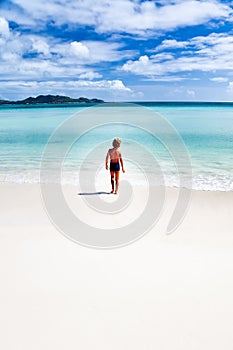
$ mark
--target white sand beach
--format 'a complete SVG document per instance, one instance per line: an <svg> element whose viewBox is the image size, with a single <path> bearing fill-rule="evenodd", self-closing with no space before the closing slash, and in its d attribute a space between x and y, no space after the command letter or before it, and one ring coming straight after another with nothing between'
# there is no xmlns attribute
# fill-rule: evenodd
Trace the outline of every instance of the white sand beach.
<svg viewBox="0 0 233 350"><path fill-rule="evenodd" d="M52 350L76 349L89 350L95 349L108 350L130 349L137 350L145 349L184 350L191 349L232 350L233 339L232 326L233 304L232 298L233 290L233 230L233 192L212 192L194 191L189 210L183 222L173 234L165 235L166 228L177 190L168 188L168 200L165 210L156 226L140 240L123 248L103 251L84 247L67 239L54 228L42 207L39 185L1 183L0 187L1 193L0 207L1 215L0 255L1 283L0 293L1 307L0 325L1 329L0 348L6 350L28 350L35 349ZM69 187L69 192L79 206L82 198L77 196L77 189ZM133 205L140 206L140 199Z"/></svg>

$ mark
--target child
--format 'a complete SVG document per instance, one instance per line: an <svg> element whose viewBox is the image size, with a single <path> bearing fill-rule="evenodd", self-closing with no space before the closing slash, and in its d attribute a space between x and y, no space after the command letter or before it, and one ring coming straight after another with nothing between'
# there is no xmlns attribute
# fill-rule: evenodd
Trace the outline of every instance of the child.
<svg viewBox="0 0 233 350"><path fill-rule="evenodd" d="M121 167L124 174L125 173L122 156L121 152L119 149L121 142L120 138L115 138L112 143L113 147L113 148L108 150L106 158L106 168L108 171L108 160L110 157L110 169L111 181L112 189L111 193L117 194L119 185L119 181L120 165L121 163ZM114 190L114 175L115 177L115 193Z"/></svg>

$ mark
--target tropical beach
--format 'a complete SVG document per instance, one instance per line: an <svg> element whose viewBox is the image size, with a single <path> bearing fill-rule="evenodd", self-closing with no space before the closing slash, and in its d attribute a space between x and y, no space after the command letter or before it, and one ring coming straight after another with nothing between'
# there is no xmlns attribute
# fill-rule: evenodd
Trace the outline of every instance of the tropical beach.
<svg viewBox="0 0 233 350"><path fill-rule="evenodd" d="M232 65L233 37L233 7L231 1L211 0L114 0L75 0L44 1L9 0L0 2L0 279L0 349L9 350L145 350L232 350L233 280L233 92Z"/></svg>
<svg viewBox="0 0 233 350"><path fill-rule="evenodd" d="M204 107L184 106L153 105L152 115L143 107L134 106L106 107L77 108L73 107L60 108L6 109L1 110L2 139L1 198L1 266L2 286L1 290L2 308L2 327L5 331L1 340L5 348L11 349L18 345L27 350L35 343L37 347L63 349L65 347L90 349L96 346L105 349L157 347L184 349L190 346L202 348L202 344L212 349L218 349L225 338L225 349L230 348L232 337L230 325L233 308L231 297L233 286L231 277L233 265L232 251L233 241L232 231L233 199L230 171L232 163L226 163L232 154L226 152L230 142L232 107ZM120 110L119 117L123 112L133 114L134 126L119 125L111 131L111 124L95 128L79 139L77 131L73 133L77 141L69 151L63 164L61 186L66 204L75 216L95 230L119 230L135 222L145 210L149 194L156 183L150 183L150 172L159 170L150 163L149 152L156 150L155 160L163 164L163 181L168 184L164 188L166 199L158 192L152 200L153 209L161 200L161 210L152 226L133 242L127 242L123 248L102 250L87 248L85 242L76 240L57 226L46 202L40 182L45 181L55 186L54 168L56 164L54 157L46 159L43 151L47 143L51 145L58 159L62 154L62 145L68 150L67 143L71 142L71 132L65 125L74 117L80 122L95 118L110 114L117 120L116 107ZM168 156L157 140L135 126L137 119L137 113L155 121L161 115L171 118L188 145L193 167L193 187L190 200L179 226L169 235L167 228L179 195L179 174L175 173L171 160L163 162ZM122 151L127 173L120 175L119 196L110 195L111 186L109 175L105 168L105 157L107 146L111 146L111 137L117 133L122 135ZM51 134L53 129L59 132L59 124L62 131L62 144L46 137ZM112 213L105 209L116 203L119 197L122 201L122 211ZM97 197L106 205L101 212L92 207L95 203L86 201ZM56 198L53 204L54 211L65 215ZM45 172L44 177L40 174L43 156L46 169L51 168L52 173ZM213 123L208 138L206 126L210 112ZM225 118L225 136L223 119L219 132L218 115L224 112ZM137 147L138 141L146 147L147 159ZM131 186L132 198L125 208L129 195L126 184ZM8 131L3 127L9 118L13 119ZM208 142L204 152L204 143L200 144L201 133ZM219 140L221 140L224 152L219 152ZM10 327L15 337L11 337L6 330ZM218 162L222 164L218 173L215 166ZM200 151L204 155L198 163ZM138 219L141 227L143 219ZM189 115L189 122L184 118ZM136 162L133 156L136 152Z"/></svg>

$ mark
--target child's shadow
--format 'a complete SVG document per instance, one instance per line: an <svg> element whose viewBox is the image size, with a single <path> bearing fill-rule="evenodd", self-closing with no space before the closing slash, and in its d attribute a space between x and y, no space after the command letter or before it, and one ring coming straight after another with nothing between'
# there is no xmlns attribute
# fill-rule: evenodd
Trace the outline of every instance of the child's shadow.
<svg viewBox="0 0 233 350"><path fill-rule="evenodd" d="M108 194L108 195L112 193L110 192L98 191L100 192L81 192L77 194L80 195L97 195Z"/></svg>

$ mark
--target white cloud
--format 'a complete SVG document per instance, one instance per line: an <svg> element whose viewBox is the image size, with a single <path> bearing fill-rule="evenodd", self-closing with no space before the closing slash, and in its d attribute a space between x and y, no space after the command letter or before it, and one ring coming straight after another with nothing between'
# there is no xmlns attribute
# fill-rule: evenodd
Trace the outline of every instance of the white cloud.
<svg viewBox="0 0 233 350"><path fill-rule="evenodd" d="M10 31L8 22L5 18L1 17L0 18L0 38L2 37L6 38L10 35Z"/></svg>
<svg viewBox="0 0 233 350"><path fill-rule="evenodd" d="M43 86L48 87L48 86L61 87L90 87L102 89L107 89L127 91L129 92L132 91L130 88L126 87L122 81L120 80L101 80L95 81L81 80L59 81L52 80L44 81L22 81L24 80L18 81L13 80L11 81L6 81L2 83L6 86L15 86L15 85L31 87L39 86Z"/></svg>
<svg viewBox="0 0 233 350"><path fill-rule="evenodd" d="M101 41L93 41L93 40L78 42L74 41L70 43L68 42L62 43L51 39L50 47L50 51L54 54L59 61L61 65L77 65L77 63L80 65L93 64L103 62L113 62L120 61L127 58L131 57L135 55L136 51L132 50L124 50L122 44L118 43L107 42ZM55 57L52 58L55 59Z"/></svg>
<svg viewBox="0 0 233 350"><path fill-rule="evenodd" d="M172 94L174 99L177 100L178 97L178 100L182 100L181 99L185 101L186 99L187 101L194 100L196 97L196 91L194 89L185 87L185 86L180 85L176 87L170 92Z"/></svg>
<svg viewBox="0 0 233 350"><path fill-rule="evenodd" d="M100 74L92 71L88 71L88 72L83 73L79 75L80 80L81 79L85 79L92 80L97 78L101 78L103 76Z"/></svg>
<svg viewBox="0 0 233 350"><path fill-rule="evenodd" d="M147 56L142 56L138 59L133 61L133 60L128 61L123 65L122 70L131 73L148 77L159 77L170 74L176 74L192 72L206 72L225 71L225 73L233 70L232 52L233 52L233 35L225 33L218 34L213 33L208 36L203 36L195 37L186 42L182 42L182 50L177 54L167 52L162 54ZM185 45L186 50L183 49Z"/></svg>
<svg viewBox="0 0 233 350"><path fill-rule="evenodd" d="M187 79L186 77L178 76L162 76L154 77L156 76L151 76L143 80L149 81L162 82L179 82Z"/></svg>
<svg viewBox="0 0 233 350"><path fill-rule="evenodd" d="M229 17L232 11L230 7L222 2L209 0L205 1L191 0L167 1L160 1L161 6L156 6L156 2L148 1L139 2L138 0L119 0L115 1L109 0L99 0L95 2L91 0L61 0L57 1L51 0L30 1L26 0L12 0L13 3L23 9L25 16L22 15L22 11L18 11L19 13L17 23L21 22L25 25L27 21L27 17L31 17L31 19L37 26L41 26L52 19L55 25L60 26L64 24L81 25L86 25L93 26L98 33L104 33L108 32L152 35L152 32L158 30L171 30L179 27L196 25L206 23L213 19L225 19ZM8 19L12 19L12 10L2 12Z"/></svg>
<svg viewBox="0 0 233 350"><path fill-rule="evenodd" d="M132 92L132 91L128 86L127 88L121 80L104 80L94 81L78 80L80 81L71 82L67 84L73 84L77 87L82 87L82 88L107 90L109 89L115 91L128 92Z"/></svg>
<svg viewBox="0 0 233 350"><path fill-rule="evenodd" d="M156 47L156 51L160 51L168 49L170 49L183 48L187 46L187 41L178 41L174 39L170 40L163 40L161 44L162 45L160 45Z"/></svg>
<svg viewBox="0 0 233 350"><path fill-rule="evenodd" d="M108 84L110 89L113 90L121 91L132 92L132 90L128 87L125 86L121 80L115 80L111 81L107 81L107 85Z"/></svg>
<svg viewBox="0 0 233 350"><path fill-rule="evenodd" d="M39 82L35 80L28 81L24 80L14 80L8 81L1 82L0 90L0 94L5 97L5 91L8 91L8 96L6 98L15 93L17 87L17 99L19 95L22 98L29 96L35 96L42 93L45 94L64 94L75 97L79 96L83 96L84 93L92 96L96 96L96 94L101 93L105 96L113 97L120 96L134 96L134 91L128 87L120 80L99 80L95 81L81 80L58 81L56 80L41 81Z"/></svg>
<svg viewBox="0 0 233 350"><path fill-rule="evenodd" d="M195 97L195 91L193 90L189 90L188 88L187 93L187 95L193 98Z"/></svg>
<svg viewBox="0 0 233 350"><path fill-rule="evenodd" d="M2 19L1 24L1 32L5 34L0 37L0 58L1 62L0 71L0 79L11 79L11 77L22 79L42 79L55 77L58 79L73 77L92 80L97 78L101 78L101 74L94 71L90 65L105 62L121 61L122 59L131 57L136 52L132 51L124 50L123 45L119 43L96 41L93 40L81 42L74 41L70 42L62 42L58 39L53 38L49 36L45 37L39 35L23 34L9 29L8 21Z"/></svg>
<svg viewBox="0 0 233 350"><path fill-rule="evenodd" d="M89 59L90 55L90 51L89 51L88 47L81 43L81 42L74 41L70 43L70 45L71 53L78 57L78 58L85 59Z"/></svg>
<svg viewBox="0 0 233 350"><path fill-rule="evenodd" d="M233 81L230 81L227 88L227 92L230 94L233 94Z"/></svg>
<svg viewBox="0 0 233 350"><path fill-rule="evenodd" d="M157 76L162 75L162 65L155 63L146 55L142 56L140 56L138 60L134 61L131 60L125 63L122 68L124 71L133 73L138 75L151 76Z"/></svg>
<svg viewBox="0 0 233 350"><path fill-rule="evenodd" d="M151 60L152 58L154 62L159 62L167 60L173 59L174 55L173 57L173 54L164 52L165 53L161 53L154 55L150 56Z"/></svg>
<svg viewBox="0 0 233 350"><path fill-rule="evenodd" d="M209 80L220 83L228 82L226 81L230 80L226 77L212 77L214 78L209 78Z"/></svg>
<svg viewBox="0 0 233 350"><path fill-rule="evenodd" d="M32 35L31 39L32 43L32 51L34 51L41 54L45 57L50 57L50 48L48 43L42 38L38 37L33 37Z"/></svg>
<svg viewBox="0 0 233 350"><path fill-rule="evenodd" d="M122 43L118 43L101 41L96 41L91 40L87 41L83 41L83 44L87 46L90 52L90 60L92 63L105 62L115 62L119 61L123 59L129 58L133 56L137 53L135 50L124 50L123 47L124 46Z"/></svg>

